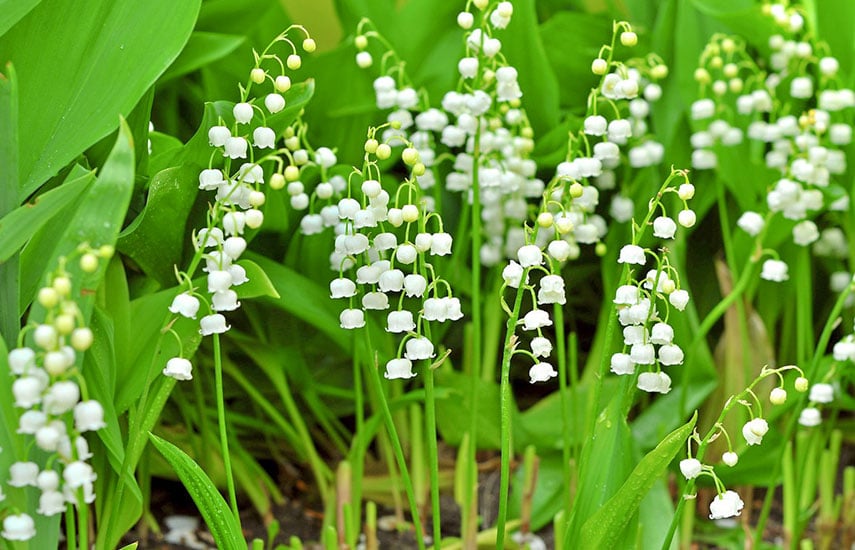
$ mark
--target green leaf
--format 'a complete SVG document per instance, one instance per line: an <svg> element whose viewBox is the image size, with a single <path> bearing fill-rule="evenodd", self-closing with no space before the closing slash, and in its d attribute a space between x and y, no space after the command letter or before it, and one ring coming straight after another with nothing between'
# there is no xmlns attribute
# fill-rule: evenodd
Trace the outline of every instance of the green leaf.
<svg viewBox="0 0 855 550"><path fill-rule="evenodd" d="M0 221L0 262L4 262L16 253L38 231L51 221L58 212L67 207L74 206L82 195L87 192L89 187L96 180L94 171L88 171L76 166L68 176L63 184L39 196L35 200L20 207L4 216Z"/></svg>
<svg viewBox="0 0 855 550"><path fill-rule="evenodd" d="M64 226L56 224L44 227L31 241L22 254L21 299L29 301L35 294L37 289L45 280L47 273L57 267L60 257L70 255L83 242L95 247L115 244L129 204L134 182L134 158L130 130L122 120L121 128L115 145L97 179L88 189L78 209L74 211L61 236L57 239L57 229ZM94 304L94 293L86 289L97 289L106 270L106 262L102 261L95 273L84 273L76 262L72 261L65 265L80 294L75 297L86 320ZM34 303L32 311L39 312L43 311L38 303Z"/></svg>
<svg viewBox="0 0 855 550"><path fill-rule="evenodd" d="M622 381L606 408L599 416L591 439L585 442L580 460L579 485L571 523L571 540L576 540L582 527L588 519L600 509L608 499L612 497L629 474L633 466L632 449L632 440L623 409L623 401L626 397L627 381Z"/></svg>
<svg viewBox="0 0 855 550"><path fill-rule="evenodd" d="M523 93L522 103L537 135L545 134L556 124L560 117L559 106L559 84L548 58L539 32L534 0L516 0L514 4L513 18L507 29L497 32L497 36L502 40L502 52L513 66L517 68L519 75L519 83ZM571 51L576 51L575 45Z"/></svg>
<svg viewBox="0 0 855 550"><path fill-rule="evenodd" d="M41 2L41 0L0 0L0 37L4 34L21 19Z"/></svg>
<svg viewBox="0 0 855 550"><path fill-rule="evenodd" d="M330 299L326 283L322 286L315 280L306 277L291 269L259 255L248 252L244 255L257 264L259 268L265 272L279 297L264 300L292 314L324 332L344 349L351 349L353 340L351 332L340 329L338 317L339 307Z"/></svg>
<svg viewBox="0 0 855 550"><path fill-rule="evenodd" d="M117 243L118 249L137 263L144 272L156 280L164 287L170 286L174 281L174 266L181 263L181 255L186 235L186 221L198 193L198 171L187 164L159 171L151 180L145 208L133 222L124 230Z"/></svg>
<svg viewBox="0 0 855 550"><path fill-rule="evenodd" d="M601 46L610 40L612 29L612 20L607 17L567 11L557 13L540 27L539 32L548 60L554 72L558 76L560 100L562 107L566 108L583 106L590 89L598 84L598 77L591 72L591 61L598 56ZM564 131L562 136L565 144L568 132ZM565 55L569 51L573 51L574 55Z"/></svg>
<svg viewBox="0 0 855 550"><path fill-rule="evenodd" d="M248 282L235 287L237 294L239 298L252 298L264 296L276 299L282 298L265 272L259 265L249 259L244 259L236 262L246 270Z"/></svg>
<svg viewBox="0 0 855 550"><path fill-rule="evenodd" d="M641 460L617 492L596 512L583 525L579 542L580 548L611 548L618 547L618 542L626 526L636 513L641 502L656 482L666 471L670 462L684 446L697 420L696 412L690 421L671 433Z"/></svg>
<svg viewBox="0 0 855 550"><path fill-rule="evenodd" d="M20 98L18 127L27 131L20 132L19 199L31 193L88 147L114 130L116 117L120 114L127 115L143 95L178 55L189 37L199 8L200 0L189 0L176 3L171 0L152 0L144 2L129 0L56 0L39 4L0 39L0 51L15 64L19 75Z"/></svg>
<svg viewBox="0 0 855 550"><path fill-rule="evenodd" d="M248 546L243 538L240 526L231 511L228 505L204 471L186 454L174 445L149 432L151 442L170 464L193 499L204 519L206 524L218 547L231 550L236 550Z"/></svg>
<svg viewBox="0 0 855 550"><path fill-rule="evenodd" d="M0 217L5 216L18 206L17 193L18 171L18 145L17 122L18 98L16 74L12 65L8 63L5 75L0 71L0 183ZM20 324L19 310L15 306L19 301L19 259L17 256L10 261L4 263L0 259L0 303L14 306L0 308L0 336L12 343L16 337ZM0 254L6 253L6 247L0 244ZM0 228L0 238L2 238L2 228ZM0 13L5 13L1 8Z"/></svg>
<svg viewBox="0 0 855 550"><path fill-rule="evenodd" d="M229 54L245 41L245 36L217 33L194 31L191 35L183 51L160 79L163 82L187 74L213 62Z"/></svg>

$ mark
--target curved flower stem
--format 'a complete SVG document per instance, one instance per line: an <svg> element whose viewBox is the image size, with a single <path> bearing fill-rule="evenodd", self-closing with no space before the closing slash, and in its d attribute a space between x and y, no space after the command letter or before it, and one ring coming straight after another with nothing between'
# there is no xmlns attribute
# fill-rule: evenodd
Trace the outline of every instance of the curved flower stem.
<svg viewBox="0 0 855 550"><path fill-rule="evenodd" d="M847 298L855 289L855 281L852 281L840 295L834 305L827 319L817 344L810 364L804 372L809 381L815 378L818 365L826 350L833 331L837 325L837 321L845 304ZM754 541L761 540L770 511L775 491L768 491L764 500L754 533ZM798 415L792 414L784 434L783 441L791 441L797 426ZM774 467L771 479L776 480L780 474L783 461L779 459L774 461ZM794 407L794 410L799 410L804 407L807 396L803 393Z"/></svg>
<svg viewBox="0 0 855 550"><path fill-rule="evenodd" d="M215 372L215 389L217 404L217 411L220 443L225 472L230 505L233 515L240 526L240 518L237 506L235 484L231 464L225 415L225 410L223 384L223 372L220 341L219 334L213 334L213 349Z"/></svg>
<svg viewBox="0 0 855 550"><path fill-rule="evenodd" d="M509 476L511 450L511 410L513 406L509 377L511 360L516 344L515 330L519 317L523 297L526 293L525 284L530 269L526 268L523 273L514 304L513 310L506 324L506 331L501 368L500 398L501 422L501 453L499 507L496 527L497 531L496 548L504 548L505 526L507 515Z"/></svg>

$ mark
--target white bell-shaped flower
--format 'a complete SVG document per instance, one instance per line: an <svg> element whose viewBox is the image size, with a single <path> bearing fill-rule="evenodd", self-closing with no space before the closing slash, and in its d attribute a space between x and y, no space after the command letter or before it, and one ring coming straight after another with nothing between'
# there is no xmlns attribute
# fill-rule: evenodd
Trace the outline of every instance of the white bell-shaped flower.
<svg viewBox="0 0 855 550"><path fill-rule="evenodd" d="M668 344L660 347L658 352L660 364L667 366L678 365L683 363L684 353L679 346L672 344Z"/></svg>
<svg viewBox="0 0 855 550"><path fill-rule="evenodd" d="M530 383L543 382L547 381L554 377L558 374L551 364L544 362L539 362L532 366L529 371Z"/></svg>
<svg viewBox="0 0 855 550"><path fill-rule="evenodd" d="M610 371L618 375L630 375L635 373L635 364L632 360L629 354L623 353L616 353L611 356L610 365Z"/></svg>
<svg viewBox="0 0 855 550"><path fill-rule="evenodd" d="M531 349L533 354L538 357L548 357L551 353L553 349L552 343L549 339L544 337L539 336L532 339L531 344Z"/></svg>
<svg viewBox="0 0 855 550"><path fill-rule="evenodd" d="M345 278L336 278L330 282L330 297L334 299L339 298L349 298L356 295L357 290L356 285L351 279Z"/></svg>
<svg viewBox="0 0 855 550"><path fill-rule="evenodd" d="M229 137L225 142L223 156L233 159L242 158L247 158L248 143L246 139L242 137Z"/></svg>
<svg viewBox="0 0 855 550"><path fill-rule="evenodd" d="M78 460L66 465L63 471L62 475L66 485L73 489L77 489L87 483L92 483L97 479L97 475L88 463Z"/></svg>
<svg viewBox="0 0 855 550"><path fill-rule="evenodd" d="M755 418L744 424L742 431L744 437L749 445L758 445L762 443L762 438L768 431L769 427L767 421L761 418Z"/></svg>
<svg viewBox="0 0 855 550"><path fill-rule="evenodd" d="M702 470L702 463L698 460L694 458L688 458L680 461L679 466L682 474L687 480L696 479Z"/></svg>
<svg viewBox="0 0 855 550"><path fill-rule="evenodd" d="M162 372L163 375L182 381L188 380L192 380L192 365L190 361L184 358L176 357L168 360L166 365Z"/></svg>
<svg viewBox="0 0 855 550"><path fill-rule="evenodd" d="M815 407L806 407L800 413L798 421L800 425L807 427L814 427L820 425L822 422L821 412Z"/></svg>
<svg viewBox="0 0 855 550"><path fill-rule="evenodd" d="M218 313L204 316L200 321L200 333L204 336L215 334L222 334L229 330L230 326L226 324L226 318L221 314Z"/></svg>
<svg viewBox="0 0 855 550"><path fill-rule="evenodd" d="M621 248L619 255L618 263L625 263L643 265L646 263L644 250L642 247L635 245L626 245Z"/></svg>
<svg viewBox="0 0 855 550"><path fill-rule="evenodd" d="M208 290L211 293L228 290L232 283L232 277L228 270L217 270L215 271L210 271L207 276Z"/></svg>
<svg viewBox="0 0 855 550"><path fill-rule="evenodd" d="M285 106L286 102L283 96L277 93L271 93L266 96L264 102L265 102L265 106L271 114L277 113L282 110Z"/></svg>
<svg viewBox="0 0 855 550"><path fill-rule="evenodd" d="M671 380L669 376L663 372L644 372L639 375L637 382L637 388L645 392L667 394L671 388Z"/></svg>
<svg viewBox="0 0 855 550"><path fill-rule="evenodd" d="M75 427L78 432L94 431L105 427L103 406L97 400L88 400L78 403L74 408L74 413Z"/></svg>
<svg viewBox="0 0 855 550"><path fill-rule="evenodd" d="M40 515L47 516L53 516L64 512L66 508L65 496L61 492L54 490L42 491L39 500L39 505L37 511Z"/></svg>
<svg viewBox="0 0 855 550"><path fill-rule="evenodd" d="M723 519L733 517L739 515L744 506L743 501L736 492L728 490L724 493L716 496L710 504L710 519Z"/></svg>
<svg viewBox="0 0 855 550"><path fill-rule="evenodd" d="M54 415L60 415L74 408L80 400L80 390L76 382L69 380L56 382L48 389L43 398L43 404L45 412Z"/></svg>
<svg viewBox="0 0 855 550"><path fill-rule="evenodd" d="M248 277L246 275L246 270L241 265L237 264L232 264L227 267L227 270L232 277L232 286L239 286L249 281Z"/></svg>
<svg viewBox="0 0 855 550"><path fill-rule="evenodd" d="M393 333L404 333L416 330L416 327L412 312L406 310L390 311L387 317L387 324L386 331Z"/></svg>
<svg viewBox="0 0 855 550"><path fill-rule="evenodd" d="M253 143L255 147L261 149L268 148L275 149L276 136L275 132L271 128L260 126L253 131Z"/></svg>
<svg viewBox="0 0 855 550"><path fill-rule="evenodd" d="M60 483L60 478L58 473L54 470L50 469L46 469L39 473L36 479L36 486L43 491L49 491L58 490Z"/></svg>
<svg viewBox="0 0 855 550"><path fill-rule="evenodd" d="M435 356L433 343L428 338L422 337L407 339L405 357L412 361L432 358Z"/></svg>
<svg viewBox="0 0 855 550"><path fill-rule="evenodd" d="M26 348L18 348L11 350L8 354L8 361L11 373L19 376L26 373L31 368L35 368L35 353L32 349L24 347Z"/></svg>
<svg viewBox="0 0 855 550"><path fill-rule="evenodd" d="M811 386L809 396L809 400L815 403L831 403L834 398L834 389L832 385L825 383L816 383Z"/></svg>
<svg viewBox="0 0 855 550"><path fill-rule="evenodd" d="M362 305L367 310L385 310L389 308L389 303L388 296L382 292L376 291L366 293L362 298Z"/></svg>
<svg viewBox="0 0 855 550"><path fill-rule="evenodd" d="M209 144L215 147L223 147L231 136L230 130L225 126L214 126L209 129L208 134Z"/></svg>
<svg viewBox="0 0 855 550"><path fill-rule="evenodd" d="M233 108L233 114L235 119L237 123L241 124L245 124L250 122L253 118L254 110L251 104L245 102L241 102L236 104Z"/></svg>
<svg viewBox="0 0 855 550"><path fill-rule="evenodd" d="M199 299L188 292L183 292L175 297L172 303L169 307L169 311L175 314L179 314L185 317L195 319L200 306L200 302Z"/></svg>
<svg viewBox="0 0 855 550"><path fill-rule="evenodd" d="M46 451L51 452L56 451L61 439L65 434L58 426L53 423L40 427L35 433L35 440L38 447Z"/></svg>
<svg viewBox="0 0 855 550"><path fill-rule="evenodd" d="M240 307L240 303L237 298L238 298L237 293L231 289L226 289L228 290L214 292L212 296L212 309L215 311L234 311Z"/></svg>
<svg viewBox="0 0 855 550"><path fill-rule="evenodd" d="M3 529L0 533L1 538L11 541L26 541L36 536L35 523L32 517L24 513L19 514L11 514L5 517L3 521Z"/></svg>
<svg viewBox="0 0 855 550"><path fill-rule="evenodd" d="M10 467L8 484L13 487L37 486L37 477L39 473L39 467L37 463L33 462L15 462Z"/></svg>
<svg viewBox="0 0 855 550"><path fill-rule="evenodd" d="M365 321L364 312L360 309L344 309L340 315L340 326L344 329L353 329L360 328L365 326Z"/></svg>
<svg viewBox="0 0 855 550"><path fill-rule="evenodd" d="M507 266L503 270L502 275L503 279L507 285L514 288L518 288L522 282L522 278L524 271L523 266L516 262L511 260ZM540 254L539 248L537 253ZM526 285L528 281L526 277Z"/></svg>
<svg viewBox="0 0 855 550"><path fill-rule="evenodd" d="M523 326L524 330L535 330L542 327L551 326L552 322L547 311L538 309L533 309L526 314L523 319Z"/></svg>
<svg viewBox="0 0 855 550"><path fill-rule="evenodd" d="M215 190L226 183L222 171L218 169L204 169L199 176L199 189L208 191Z"/></svg>
<svg viewBox="0 0 855 550"><path fill-rule="evenodd" d="M417 375L411 371L413 367L411 360L406 358L396 358L387 362L384 377L388 379L408 379Z"/></svg>
<svg viewBox="0 0 855 550"><path fill-rule="evenodd" d="M223 252L233 260L237 260L247 248L247 243L245 239L241 237L228 237L223 243Z"/></svg>
<svg viewBox="0 0 855 550"><path fill-rule="evenodd" d="M422 276L418 274L407 274L404 279L404 290L407 297L421 297L425 292L427 285L427 280Z"/></svg>
<svg viewBox="0 0 855 550"><path fill-rule="evenodd" d="M425 320L443 322L447 320L447 311L446 304L443 299L430 297L426 299L423 304L423 312L422 316Z"/></svg>
<svg viewBox="0 0 855 550"><path fill-rule="evenodd" d="M558 304L562 305L566 304L565 287L563 278L559 275L547 275L540 279L540 287L538 291L537 300L539 305L548 304Z"/></svg>
<svg viewBox="0 0 855 550"><path fill-rule="evenodd" d="M47 422L47 416L43 411L35 410L26 410L20 417L17 433L22 434L35 434L38 429L44 426Z"/></svg>

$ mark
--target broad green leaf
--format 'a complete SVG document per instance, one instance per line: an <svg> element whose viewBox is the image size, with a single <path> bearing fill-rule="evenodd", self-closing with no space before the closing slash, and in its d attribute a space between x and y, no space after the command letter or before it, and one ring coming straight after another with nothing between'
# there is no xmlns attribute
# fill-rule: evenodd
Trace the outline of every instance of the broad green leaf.
<svg viewBox="0 0 855 550"><path fill-rule="evenodd" d="M145 208L139 215L122 233L117 244L119 250L137 263L144 272L156 280L164 287L171 286L175 279L174 266L180 265L185 238L187 238L186 221L198 193L198 171L186 164L160 171L151 179Z"/></svg>
<svg viewBox="0 0 855 550"><path fill-rule="evenodd" d="M28 195L88 147L112 131L118 114L127 115L143 95L177 56L188 39L198 12L200 0L189 0L177 3L170 0L153 0L142 2L127 0L56 0L39 4L0 39L0 51L15 64L19 77L20 100L18 126L26 131L20 133L19 199Z"/></svg>
<svg viewBox="0 0 855 550"><path fill-rule="evenodd" d="M840 61L840 75L848 75L843 77L844 84L850 86L853 81L853 66L855 66L855 42L853 38L855 31L855 3L848 0L806 0L804 5L809 25L815 25L815 30L819 39L827 43L830 49L830 53Z"/></svg>
<svg viewBox="0 0 855 550"><path fill-rule="evenodd" d="M666 471L671 461L684 446L697 420L696 412L690 421L671 433L641 460L617 492L597 511L586 521L582 528L579 544L583 548L615 548L626 526L636 513L643 499L655 483Z"/></svg>
<svg viewBox="0 0 855 550"><path fill-rule="evenodd" d="M517 0L514 4L513 18L507 28L496 33L497 37L502 40L502 52L519 73L518 80L523 93L522 103L537 135L546 134L560 119L559 102L559 84L548 58L539 32L534 0Z"/></svg>
<svg viewBox="0 0 855 550"><path fill-rule="evenodd" d="M83 242L95 247L115 244L129 204L134 182L134 159L130 131L125 123L121 120L121 129L114 148L94 183L90 187L59 238L56 231L64 226L49 226L40 230L38 238L34 237L22 254L22 300L30 300L45 279L46 274L57 267L60 257L71 255ZM106 261L101 262L97 271L90 274L83 272L76 261L71 261L65 266L78 290L75 297L86 320L91 312L94 301L94 292L106 270ZM41 312L41 306L35 303L32 311Z"/></svg>
<svg viewBox="0 0 855 550"><path fill-rule="evenodd" d="M244 256L256 263L267 275L280 298L265 298L264 301L284 310L310 324L325 333L345 349L351 349L353 337L350 332L340 328L338 317L338 313L341 308L330 299L326 282L321 284L315 279L309 278L289 268L257 254L247 252Z"/></svg>
<svg viewBox="0 0 855 550"><path fill-rule="evenodd" d="M633 466L632 453L632 440L623 409L623 400L626 399L627 382L622 382L607 406L599 415L591 439L585 442L580 461L579 483L570 526L571 540L577 540L582 526L594 514L613 496L629 474Z"/></svg>
<svg viewBox="0 0 855 550"><path fill-rule="evenodd" d="M178 57L161 78L162 82L181 76L196 70L225 56L234 51L246 38L239 35L193 31L185 47Z"/></svg>
<svg viewBox="0 0 855 550"><path fill-rule="evenodd" d="M96 179L94 171L87 171L76 165L63 184L53 189L7 214L0 219L0 262L4 262L19 251L33 235L51 221L58 212L67 207L76 205L81 196L87 192L89 187Z"/></svg>
<svg viewBox="0 0 855 550"><path fill-rule="evenodd" d="M0 37L4 34L21 19L41 2L41 0L0 0Z"/></svg>
<svg viewBox="0 0 855 550"><path fill-rule="evenodd" d="M4 217L19 205L17 197L18 167L18 145L17 122L18 102L17 77L12 64L6 64L6 73L0 72L0 179L3 183L0 187L0 217ZM11 342L15 340L20 324L20 318L18 308L14 306L19 303L19 259L17 255L13 260L4 262L0 259L0 303L8 305L0 309L0 336ZM5 254L7 250L6 245L0 244L0 254ZM3 4L8 7L8 1ZM0 229L0 236L4 235ZM1 8L0 13L5 13Z"/></svg>
<svg viewBox="0 0 855 550"><path fill-rule="evenodd" d="M540 27L539 33L546 55L559 83L559 94L562 108L584 108L587 96L591 88L597 85L599 78L591 73L591 61L596 58L602 45L610 40L612 29L612 20L608 17L568 11L558 12ZM567 135L566 130L563 134L563 140L566 144ZM569 51L573 51L573 55L565 55ZM524 103L528 105L524 94Z"/></svg>
<svg viewBox="0 0 855 550"><path fill-rule="evenodd" d="M176 446L149 432L151 442L170 464L193 499L214 539L218 547L231 550L246 548L246 542L243 538L240 526L225 500L205 473L194 461Z"/></svg>
<svg viewBox="0 0 855 550"><path fill-rule="evenodd" d="M251 260L245 259L236 262L246 270L246 275L249 280L245 283L236 287L235 288L239 298L254 298L262 296L278 299L281 297L264 270Z"/></svg>
<svg viewBox="0 0 855 550"><path fill-rule="evenodd" d="M154 173L180 165L188 164L199 169L210 167L209 163L216 167L222 165L222 155L212 155L214 149L209 145L208 132L210 127L219 124L221 119L230 125L234 120L232 112L235 103L227 101L216 101L205 105L203 120L193 137L181 148L172 148L153 156L150 161L150 170ZM285 93L286 107L274 115L267 115L266 124L279 134L294 121L312 97L315 88L313 79L295 84Z"/></svg>
<svg viewBox="0 0 855 550"><path fill-rule="evenodd" d="M767 48L768 38L773 34L780 32L780 28L776 25L771 17L763 15L761 5L751 0L693 0L692 2L698 10L714 19L725 26L730 32L739 34L750 44L762 49ZM679 40L681 33L675 33L675 39Z"/></svg>

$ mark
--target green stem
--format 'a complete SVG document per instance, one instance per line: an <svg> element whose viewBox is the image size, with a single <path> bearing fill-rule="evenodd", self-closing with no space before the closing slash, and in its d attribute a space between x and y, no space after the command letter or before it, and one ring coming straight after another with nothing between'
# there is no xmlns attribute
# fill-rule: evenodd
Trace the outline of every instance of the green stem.
<svg viewBox="0 0 855 550"><path fill-rule="evenodd" d="M221 449L225 472L230 505L233 515L240 526L240 518L237 505L235 485L231 465L231 461L228 444L228 437L226 425L224 396L223 385L223 372L221 350L219 334L213 334L213 349L215 372L215 390L217 402L217 410L219 434Z"/></svg>
<svg viewBox="0 0 855 550"><path fill-rule="evenodd" d="M471 304L472 316L471 363L469 371L469 409L470 421L468 430L470 443L467 447L469 464L476 464L477 456L479 398L478 393L479 382L481 378L483 333L482 320L480 249L482 245L482 222L479 177L481 126L480 117L474 134L473 149L471 231ZM464 505L468 511L475 507L477 499L477 474L468 480L472 485L466 492ZM463 541L470 541L475 538L476 534L468 532L467 525L463 525Z"/></svg>
<svg viewBox="0 0 855 550"><path fill-rule="evenodd" d="M496 548L504 548L505 526L507 515L509 476L511 449L511 415L513 404L509 377L511 360L516 344L515 330L519 317L523 297L526 293L525 284L530 268L525 268L520 285L517 291L512 313L507 322L505 338L503 349L500 390L501 448L499 507L496 527L497 531L497 537Z"/></svg>
<svg viewBox="0 0 855 550"><path fill-rule="evenodd" d="M555 304L553 310L556 340L555 345L557 353L557 362L559 377L560 402L562 413L562 468L565 487L565 512L569 517L571 501L571 467L570 462L571 458L570 439L570 417L568 389L568 371L566 357L566 351L563 309L559 304ZM571 333L571 343L575 343L575 336Z"/></svg>
<svg viewBox="0 0 855 550"><path fill-rule="evenodd" d="M66 540L67 548L72 549L77 548L76 526L74 519L74 509L73 505L69 504L66 507L65 518L66 532L67 542ZM12 543L3 539L6 543L5 546L10 549L13 548Z"/></svg>
<svg viewBox="0 0 855 550"><path fill-rule="evenodd" d="M78 519L79 525L78 530L81 550L90 550L89 541L88 515L89 509L83 498L83 489L80 489L78 496Z"/></svg>
<svg viewBox="0 0 855 550"><path fill-rule="evenodd" d="M426 435L430 465L430 485L432 510L433 544L435 548L441 548L441 515L439 495L439 475L435 404L433 371L429 360L425 362L427 366L424 373L425 403L425 417L427 433ZM426 337L430 338L428 332L426 328Z"/></svg>
<svg viewBox="0 0 855 550"><path fill-rule="evenodd" d="M409 503L416 535L416 541L420 550L425 550L424 535L412 483L401 444L388 403L385 398L377 365L370 366L371 380L377 395L379 403L389 437L390 437ZM368 350L373 349L368 336Z"/></svg>

